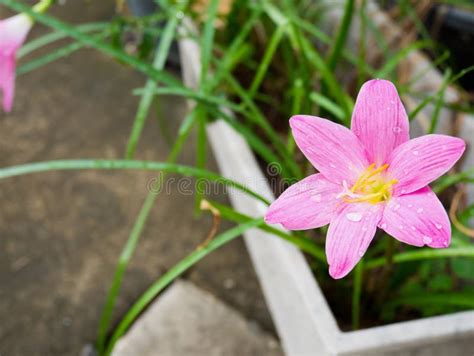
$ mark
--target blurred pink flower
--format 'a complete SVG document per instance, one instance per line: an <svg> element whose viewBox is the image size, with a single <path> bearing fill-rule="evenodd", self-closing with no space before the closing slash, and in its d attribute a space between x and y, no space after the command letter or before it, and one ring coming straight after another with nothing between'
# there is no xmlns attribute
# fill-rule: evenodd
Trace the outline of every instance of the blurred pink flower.
<svg viewBox="0 0 474 356"><path fill-rule="evenodd" d="M358 96L352 117L351 130L333 122L314 116L297 115L290 119L290 125L297 145L312 164L320 173L314 174L291 186L269 207L265 217L267 223L279 223L289 230L301 230L317 228L330 223L325 244L330 276L337 279L346 276L354 267L365 253L378 227L384 230L398 240L411 245L444 248L450 245L451 231L449 219L441 203L428 184L449 170L462 155L465 149L464 141L455 137L433 134L409 140L409 124L407 116L396 89L391 82L383 80L371 80L363 85Z"/></svg>
<svg viewBox="0 0 474 356"><path fill-rule="evenodd" d="M5 112L11 111L13 102L15 81L16 52L21 46L25 40L28 33L32 25L32 21L26 14L19 14L4 20L0 20L0 89L2 92L3 98L2 105Z"/></svg>

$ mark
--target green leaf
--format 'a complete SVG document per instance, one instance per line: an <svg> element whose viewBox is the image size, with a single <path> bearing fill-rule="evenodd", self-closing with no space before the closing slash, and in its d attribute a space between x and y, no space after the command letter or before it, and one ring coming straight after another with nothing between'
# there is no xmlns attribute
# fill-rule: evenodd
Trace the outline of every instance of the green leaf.
<svg viewBox="0 0 474 356"><path fill-rule="evenodd" d="M423 293L414 295L402 297L392 300L388 303L393 306L408 305L417 307L421 307L429 305L434 305L453 306L463 308L474 308L474 294L470 293L443 293L439 294L427 293Z"/></svg>
<svg viewBox="0 0 474 356"><path fill-rule="evenodd" d="M344 46L346 42L353 16L354 12L354 8L355 0L346 0L344 12L338 32L335 40L332 47L331 46L330 54L328 58L327 63L329 70L334 71L339 60Z"/></svg>
<svg viewBox="0 0 474 356"><path fill-rule="evenodd" d="M75 42L70 44L54 50L55 51L34 59L18 67L16 71L16 75L19 76L27 73L33 70L35 70L45 65L62 58L67 56L86 46L80 42ZM106 38L109 34L107 30L102 33L92 36L98 39L102 39Z"/></svg>
<svg viewBox="0 0 474 356"><path fill-rule="evenodd" d="M158 87L154 79L148 79L145 86L135 117L133 126L128 143L125 156L126 159L132 159L134 155L139 140L154 97L154 90ZM156 70L160 71L164 69L171 45L174 38L179 21L178 13L180 13L187 5L189 1L182 1L171 15L165 27L158 47L157 48L152 66Z"/></svg>
<svg viewBox="0 0 474 356"><path fill-rule="evenodd" d="M164 71L159 71L155 69L150 65L134 57L129 55L123 51L113 47L94 37L82 32L75 27L67 24L51 16L35 12L29 7L16 0L0 0L0 4L2 4L13 10L26 13L36 21L62 32L75 39L84 45L90 46L123 62L128 64L137 70L158 81L171 86L182 86L180 82L171 75Z"/></svg>
<svg viewBox="0 0 474 356"><path fill-rule="evenodd" d="M453 185L461 182L465 182L474 183L474 167L465 171L450 175L446 175L437 180L433 187L434 193L438 194L442 192L448 188Z"/></svg>
<svg viewBox="0 0 474 356"><path fill-rule="evenodd" d="M469 280L474 280L474 260L472 259L466 259L458 258L450 261L450 266L452 270L456 275L457 277Z"/></svg>
<svg viewBox="0 0 474 356"><path fill-rule="evenodd" d="M17 60L42 47L50 44L61 39L68 37L64 32L60 31L54 31L26 43L17 51ZM85 33L98 31L107 29L109 25L107 23L99 22L97 23L89 23L76 26L77 30Z"/></svg>
<svg viewBox="0 0 474 356"><path fill-rule="evenodd" d="M332 114L339 120L347 125L351 124L350 123L350 119L345 113L343 109L331 100L325 96L321 94L316 92L312 92L309 97L312 101Z"/></svg>
<svg viewBox="0 0 474 356"><path fill-rule="evenodd" d="M262 218L249 221L218 235L211 241L207 245L199 247L169 270L154 283L132 306L127 312L114 331L110 340L105 354L110 355L116 343L119 339L129 328L135 320L148 305L163 289L169 285L178 277L210 253L231 241L249 229L260 226L263 222Z"/></svg>
<svg viewBox="0 0 474 356"><path fill-rule="evenodd" d="M444 98L445 92L449 84L451 76L451 70L449 67L445 72L443 78L443 80L441 86L435 106L435 107L431 120L430 126L427 134L431 134L435 132L441 111L443 101L444 103Z"/></svg>
<svg viewBox="0 0 474 356"><path fill-rule="evenodd" d="M266 48L263 56L250 87L247 93L250 98L254 97L261 83L262 82L275 53L279 44L282 39L287 27L286 25L281 25L276 28L272 35Z"/></svg>
<svg viewBox="0 0 474 356"><path fill-rule="evenodd" d="M104 352L107 332L109 328L114 307L122 282L123 276L134 252L149 215L153 207L159 191L161 190L161 185L165 178L165 175L161 175L156 181L146 198L135 221L131 232L124 247L123 247L119 261L115 271L111 286L100 319L98 332L97 347L100 353ZM191 130L195 115L194 109L184 120L181 124L175 142L166 162L170 163L174 162Z"/></svg>
<svg viewBox="0 0 474 356"><path fill-rule="evenodd" d="M268 200L237 182L231 180L210 171L205 170L183 165L169 163L149 161L125 160L80 159L73 159L71 160L59 160L40 162L14 166L4 168L0 168L0 179L15 176L33 173L60 170L108 169L122 169L145 170L171 172L186 176L207 179L210 181L234 187L246 193L267 204L269 204Z"/></svg>
<svg viewBox="0 0 474 356"><path fill-rule="evenodd" d="M392 71L396 69L400 62L406 58L411 52L423 49L432 47L433 45L432 41L416 41L400 50L398 53L387 60L384 65L381 69L377 71L376 76L378 78L386 78Z"/></svg>
<svg viewBox="0 0 474 356"><path fill-rule="evenodd" d="M326 263L326 258L324 250L312 240L306 237L295 236L266 224L262 224L259 229L273 234L288 241L315 258L321 262ZM252 220L252 217L240 213L230 207L211 200L210 204L219 210L223 218L238 223L243 223Z"/></svg>
<svg viewBox="0 0 474 356"><path fill-rule="evenodd" d="M420 248L414 251L403 252L393 255L393 263L402 263L410 261L417 261L424 260L445 258L462 257L469 257L474 258L474 246L466 246L464 247L453 247L445 249L440 249ZM386 263L385 257L378 258L369 260L366 264L366 268L370 269L382 266Z"/></svg>
<svg viewBox="0 0 474 356"><path fill-rule="evenodd" d="M453 282L452 277L446 274L436 274L429 279L428 284L428 288L433 291L448 291L452 290L453 286Z"/></svg>

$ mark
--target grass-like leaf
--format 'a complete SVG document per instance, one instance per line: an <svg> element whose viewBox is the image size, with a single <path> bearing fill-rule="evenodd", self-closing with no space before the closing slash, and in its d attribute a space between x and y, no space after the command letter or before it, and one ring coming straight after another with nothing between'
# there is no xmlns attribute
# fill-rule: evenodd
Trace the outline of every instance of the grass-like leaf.
<svg viewBox="0 0 474 356"><path fill-rule="evenodd" d="M247 222L237 226L217 236L206 245L197 247L194 251L185 258L181 260L156 281L137 301L127 312L116 328L107 346L105 355L110 355L116 343L123 334L128 330L131 325L141 313L148 305L160 292L174 281L178 277L210 253L231 241L249 229L257 227L263 224L263 219L259 218Z"/></svg>

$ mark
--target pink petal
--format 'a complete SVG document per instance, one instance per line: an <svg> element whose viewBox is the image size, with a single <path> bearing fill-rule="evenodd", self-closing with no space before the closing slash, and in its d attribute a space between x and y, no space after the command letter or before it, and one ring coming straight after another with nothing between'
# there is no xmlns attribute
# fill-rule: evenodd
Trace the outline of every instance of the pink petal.
<svg viewBox="0 0 474 356"><path fill-rule="evenodd" d="M0 53L0 89L2 93L3 97L2 102L3 110L6 112L10 112L12 108L14 92L15 78L15 62L14 55L8 55L6 56Z"/></svg>
<svg viewBox="0 0 474 356"><path fill-rule="evenodd" d="M331 221L328 232L326 242L326 253L329 265L329 273L333 278L338 279L347 275L359 261L365 253L375 234L377 225L381 218L384 204L352 203L346 205Z"/></svg>
<svg viewBox="0 0 474 356"><path fill-rule="evenodd" d="M379 227L400 241L411 245L418 246L427 245L434 248L444 248L449 246L451 237L451 227L449 219L443 206L437 197L429 187L425 187L415 192L391 199L384 211Z"/></svg>
<svg viewBox="0 0 474 356"><path fill-rule="evenodd" d="M386 163L392 151L401 144L409 140L409 125L408 118L395 86L389 81L376 79L366 82L361 88L357 98L352 117L352 130L365 147L370 163L374 163L378 166L382 165Z"/></svg>
<svg viewBox="0 0 474 356"><path fill-rule="evenodd" d="M32 21L26 14L20 14L1 21L0 22L0 89L3 97L2 104L4 111L9 112L12 108L14 92L15 68L15 58L17 49L22 45L32 25Z"/></svg>
<svg viewBox="0 0 474 356"><path fill-rule="evenodd" d="M328 224L339 203L335 197L341 190L341 187L327 180L320 174L314 174L291 186L283 192L280 196L269 208L265 216L265 222L272 224L280 223L289 230L303 230L316 228Z"/></svg>
<svg viewBox="0 0 474 356"><path fill-rule="evenodd" d="M353 183L369 164L364 149L358 139L350 130L343 126L327 120L318 117L303 115L297 115L290 118L290 124L296 143L307 158L313 165L317 169L329 180L340 184L345 180L349 183Z"/></svg>
<svg viewBox="0 0 474 356"><path fill-rule="evenodd" d="M395 149L388 162L389 166L388 171L389 176L398 180L398 183L394 185L394 196L413 192L427 185L434 180L448 171L459 159L462 155L465 149L465 143L462 139L454 137L442 135L426 135L421 137L413 139L401 145Z"/></svg>
<svg viewBox="0 0 474 356"><path fill-rule="evenodd" d="M19 14L0 21L0 51L6 50L6 48L15 50L19 48L24 42L29 31L33 23L30 17L24 14Z"/></svg>

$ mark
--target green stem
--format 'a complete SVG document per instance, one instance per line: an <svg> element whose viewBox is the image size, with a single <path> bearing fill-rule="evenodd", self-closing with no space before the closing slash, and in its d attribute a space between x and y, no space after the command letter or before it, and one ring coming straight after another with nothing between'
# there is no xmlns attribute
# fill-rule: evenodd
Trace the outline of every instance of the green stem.
<svg viewBox="0 0 474 356"><path fill-rule="evenodd" d="M247 230L251 228L257 227L263 224L263 219L259 218L240 225L225 232L217 236L206 245L196 249L185 258L180 261L153 284L138 300L128 311L115 330L107 346L105 355L110 355L113 350L115 344L152 300L166 287L178 277L210 253L215 250L233 240Z"/></svg>
<svg viewBox="0 0 474 356"><path fill-rule="evenodd" d="M353 289L352 300L352 324L353 330L357 330L360 325L360 312L361 294L362 284L363 264L363 260L361 259L355 268L354 273Z"/></svg>
<svg viewBox="0 0 474 356"><path fill-rule="evenodd" d="M394 253L396 249L396 245L397 241L393 238L389 238L387 244L385 252L385 263L383 269L381 273L380 284L380 291L376 298L376 302L381 304L387 295L390 284L390 277L393 270L394 260L393 262Z"/></svg>
<svg viewBox="0 0 474 356"><path fill-rule="evenodd" d="M474 257L474 246L468 246L460 248L454 247L447 249L419 249L415 251L412 251L395 254L393 257L393 263L401 263L413 261L425 260L442 258L465 257ZM386 262L386 258L384 257L373 259L368 261L365 266L365 269L371 269L383 266Z"/></svg>
<svg viewBox="0 0 474 356"><path fill-rule="evenodd" d="M32 7L33 11L37 12L38 13L43 13L53 4L54 0L42 0Z"/></svg>

